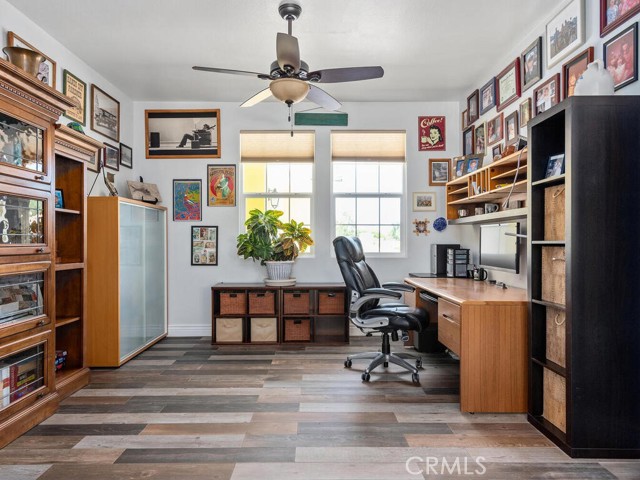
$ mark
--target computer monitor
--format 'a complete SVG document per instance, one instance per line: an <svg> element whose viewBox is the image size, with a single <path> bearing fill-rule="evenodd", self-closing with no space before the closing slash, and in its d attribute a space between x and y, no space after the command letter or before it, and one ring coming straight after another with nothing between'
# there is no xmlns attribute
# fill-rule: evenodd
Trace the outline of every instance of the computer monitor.
<svg viewBox="0 0 640 480"><path fill-rule="evenodd" d="M520 230L520 226L518 222L480 225L480 254L479 263L481 267L510 272L515 273L519 273L519 240L518 235Z"/></svg>

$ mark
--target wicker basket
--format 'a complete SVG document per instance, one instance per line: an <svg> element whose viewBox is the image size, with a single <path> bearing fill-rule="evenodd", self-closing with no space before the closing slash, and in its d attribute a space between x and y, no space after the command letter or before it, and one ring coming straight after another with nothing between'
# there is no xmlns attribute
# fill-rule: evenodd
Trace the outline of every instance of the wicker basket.
<svg viewBox="0 0 640 480"><path fill-rule="evenodd" d="M311 341L311 323L309 319L285 319L284 340L293 342Z"/></svg>
<svg viewBox="0 0 640 480"><path fill-rule="evenodd" d="M544 194L545 215L544 226L544 240L565 240L565 185L560 185L546 188Z"/></svg>
<svg viewBox="0 0 640 480"><path fill-rule="evenodd" d="M345 314L344 294L342 291L320 291L318 294L318 314Z"/></svg>
<svg viewBox="0 0 640 480"><path fill-rule="evenodd" d="M277 342L277 318L250 318L250 342Z"/></svg>
<svg viewBox="0 0 640 480"><path fill-rule="evenodd" d="M249 292L249 315L271 315L275 314L275 295L273 291L263 291L259 292Z"/></svg>
<svg viewBox="0 0 640 480"><path fill-rule="evenodd" d="M284 292L283 309L285 315L292 314L310 314L310 297L309 292L294 292Z"/></svg>
<svg viewBox="0 0 640 480"><path fill-rule="evenodd" d="M246 294L242 292L220 292L220 315L244 315L246 312Z"/></svg>
<svg viewBox="0 0 640 480"><path fill-rule="evenodd" d="M551 361L563 367L566 367L566 330L565 323L566 315L565 311L553 308L547 308L546 315L546 358Z"/></svg>
<svg viewBox="0 0 640 480"><path fill-rule="evenodd" d="M243 329L242 325L243 323L242 318L218 318L215 320L216 334L216 343L241 343L243 340Z"/></svg>
<svg viewBox="0 0 640 480"><path fill-rule="evenodd" d="M565 271L566 264L565 257L565 247L544 247L542 251L542 299L551 302L563 305L565 302L565 280L566 276Z"/></svg>
<svg viewBox="0 0 640 480"><path fill-rule="evenodd" d="M566 432L566 379L552 371L545 368L543 371L543 416L550 422L563 432Z"/></svg>

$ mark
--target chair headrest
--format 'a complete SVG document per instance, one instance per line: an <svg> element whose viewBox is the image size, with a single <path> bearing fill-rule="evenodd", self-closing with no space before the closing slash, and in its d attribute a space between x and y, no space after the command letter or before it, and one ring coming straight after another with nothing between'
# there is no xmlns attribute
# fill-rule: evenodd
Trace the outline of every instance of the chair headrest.
<svg viewBox="0 0 640 480"><path fill-rule="evenodd" d="M347 237L341 236L335 238L333 242L337 257L344 260L348 259L355 263L363 261L365 257L360 239L356 237ZM346 253L347 258L340 258L345 256Z"/></svg>

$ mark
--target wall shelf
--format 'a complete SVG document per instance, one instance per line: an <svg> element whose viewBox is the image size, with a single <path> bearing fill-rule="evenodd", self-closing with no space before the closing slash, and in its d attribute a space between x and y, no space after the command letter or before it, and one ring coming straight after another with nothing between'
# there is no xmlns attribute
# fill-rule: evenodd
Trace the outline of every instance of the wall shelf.
<svg viewBox="0 0 640 480"><path fill-rule="evenodd" d="M527 208L519 208L517 209L511 209L488 214L476 215L449 220L448 223L452 225L474 224L483 223L490 223L492 222L509 220L521 218L526 218L527 214Z"/></svg>

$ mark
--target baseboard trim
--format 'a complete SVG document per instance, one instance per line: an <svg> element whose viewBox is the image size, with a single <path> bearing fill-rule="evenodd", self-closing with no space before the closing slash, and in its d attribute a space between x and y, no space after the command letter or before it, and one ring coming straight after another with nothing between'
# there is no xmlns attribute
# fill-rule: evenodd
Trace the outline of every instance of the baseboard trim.
<svg viewBox="0 0 640 480"><path fill-rule="evenodd" d="M208 336L210 337L212 333L210 325L177 325L173 326L169 325L168 330L168 336L173 337L199 337Z"/></svg>

